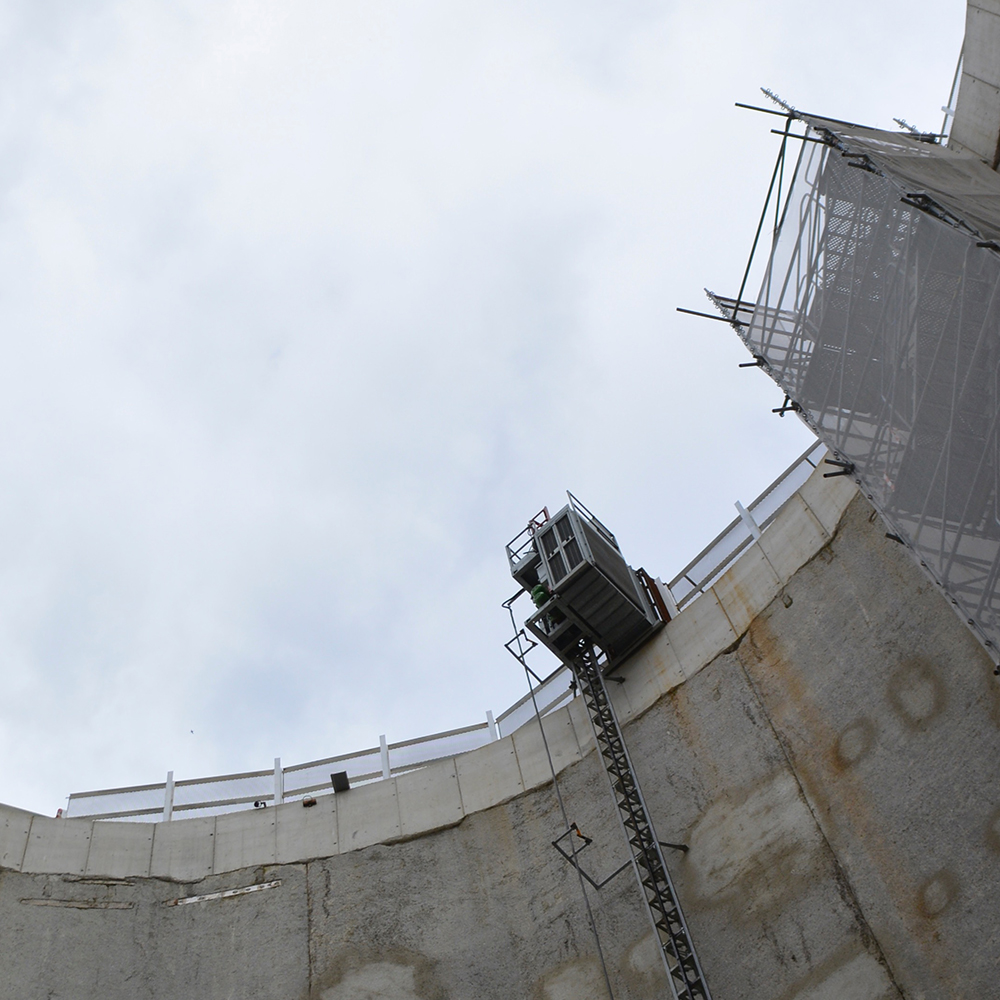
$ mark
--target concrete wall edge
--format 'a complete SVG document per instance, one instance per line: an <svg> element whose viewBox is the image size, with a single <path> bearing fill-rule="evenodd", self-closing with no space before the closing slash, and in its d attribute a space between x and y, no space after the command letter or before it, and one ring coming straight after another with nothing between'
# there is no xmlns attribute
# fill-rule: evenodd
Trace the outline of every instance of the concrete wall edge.
<svg viewBox="0 0 1000 1000"><path fill-rule="evenodd" d="M540 736L526 726L513 735L439 764L351 790L350 809L346 799L325 804L323 810L305 809L297 802L227 816L227 825L238 824L244 837L242 850L228 852L233 860L225 867L217 867L219 848L213 839L208 870L212 874L277 863L300 863L377 844L399 843L460 824L465 816L501 804L552 781ZM732 646L799 570L827 544L858 489L845 479L823 480L820 466L784 506L770 526L709 589L687 607L621 669L627 683L610 687L622 723L641 715ZM102 823L86 819L52 819L0 804L0 867L27 872L114 876L151 874L181 881L198 881L187 856L207 851L201 823L183 820L154 824L116 823L114 843L102 846L99 859L91 859L94 828ZM557 774L587 755L594 748L588 734L577 733L569 706L545 718ZM161 829L169 827L174 844L162 868L151 860ZM273 826L277 839L301 846L276 852L262 826ZM361 837L343 827L342 811L362 820ZM473 796L471 786L489 782L489 794ZM420 802L419 814L413 814L399 799ZM186 829L199 842L183 849Z"/></svg>

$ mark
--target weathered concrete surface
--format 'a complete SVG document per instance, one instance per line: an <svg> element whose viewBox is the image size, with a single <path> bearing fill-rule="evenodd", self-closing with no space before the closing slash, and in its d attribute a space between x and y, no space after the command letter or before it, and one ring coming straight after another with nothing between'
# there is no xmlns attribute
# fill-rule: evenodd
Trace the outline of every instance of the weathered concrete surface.
<svg viewBox="0 0 1000 1000"><path fill-rule="evenodd" d="M527 727L506 738L459 757L352 790L347 797L320 796L318 807L304 812L298 802L222 816L149 824L93 822L84 818L56 821L0 805L0 865L26 872L123 876L148 874L186 880L257 865L303 861L433 832L551 781L549 757L536 727ZM857 489L845 479L825 480L817 469L766 530L712 586L671 622L627 663L628 688L612 685L611 696L623 721L649 709L660 697L694 675L735 642L801 566L808 562L827 542ZM545 718L548 750L558 773L576 762L594 746L591 725L578 701Z"/></svg>
<svg viewBox="0 0 1000 1000"><path fill-rule="evenodd" d="M1000 804L1000 687L991 663L970 633L955 620L936 588L918 573L904 549L884 537L884 528L860 501L849 509L837 541L795 577L786 590L794 603L787 609L777 602L755 620L737 654L824 835L837 856L845 878L900 983L914 998L1000 997L997 963L999 929L995 914L1000 878L997 826Z"/></svg>
<svg viewBox="0 0 1000 1000"><path fill-rule="evenodd" d="M537 997L546 1000L598 1000L604 990L575 875L549 844L562 825L551 789L543 788L465 819L459 826L406 842L378 845L302 865L267 866L181 884L157 878L87 879L5 872L0 880L0 950L4 957L3 997L200 997L233 996L347 998ZM749 721L742 709L749 692L734 685L725 698L713 699L716 673L737 670L730 655L695 679L708 716L733 737L702 774L697 749L678 744L676 705L649 713L632 726L633 747L642 754L653 744L662 768L664 751L683 750L666 781L647 774L647 784L663 837L691 836L692 852L676 864L677 881L719 997L770 997L826 963L836 972L861 956L880 968L861 943L862 931L836 885L834 862L792 779L781 771L782 755L773 734ZM625 874L593 898L601 938L618 998L643 998L663 991L662 979L634 884ZM563 774L562 790L576 821L595 840L585 859L595 875L604 875L624 860L624 849L602 773L593 754ZM175 899L277 880L282 884L259 892L179 906L164 905ZM756 783L763 788L750 803L700 805L718 791ZM740 899L761 881L776 883L760 898ZM749 875L741 870L748 850L756 857ZM738 855L731 861L714 853L721 847Z"/></svg>
<svg viewBox="0 0 1000 1000"><path fill-rule="evenodd" d="M858 498L835 527L850 492L844 483L813 480L745 559L626 669L626 683L613 691L658 833L692 848L668 859L716 1000L943 1000L997 997L995 900L1000 889L1000 692L989 661L945 601ZM552 788L536 765L541 742L528 731L476 753L303 811L159 825L133 871L112 878L95 870L120 864L120 826L80 823L71 831L8 809L0 819L0 998L269 997L309 1000L518 997L589 1000L607 995L575 874L550 845L563 826ZM576 703L546 726L563 768L559 783L571 818L594 840L583 856L589 871L601 878L626 858L608 787ZM624 874L591 897L607 964L618 1000L666 994L648 924L631 876ZM173 906L177 899L275 883L258 891ZM33 851L35 866L63 868L62 875L26 870Z"/></svg>
<svg viewBox="0 0 1000 1000"><path fill-rule="evenodd" d="M164 905L179 897L229 888L253 879L206 879L194 887L156 879L96 879L5 873L0 877L0 969L0 997L136 998L141 997L303 997L308 995L308 920L304 870L286 865L280 872L281 886L242 896L181 906Z"/></svg>

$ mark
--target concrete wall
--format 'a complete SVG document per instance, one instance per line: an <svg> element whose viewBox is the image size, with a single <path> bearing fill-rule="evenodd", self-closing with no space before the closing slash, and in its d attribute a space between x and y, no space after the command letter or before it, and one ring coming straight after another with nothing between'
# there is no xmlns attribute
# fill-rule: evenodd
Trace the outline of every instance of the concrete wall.
<svg viewBox="0 0 1000 1000"><path fill-rule="evenodd" d="M949 147L973 153L996 169L1000 163L1000 0L969 0L967 7L966 30L963 54L963 65L955 115L949 139Z"/></svg>
<svg viewBox="0 0 1000 1000"><path fill-rule="evenodd" d="M991 664L951 609L845 482L816 475L730 571L633 659L613 692L660 837L692 848L668 859L716 1000L868 1000L997 996L994 900L1000 887L1000 784L996 772L1000 699ZM302 806L151 826L50 820L7 809L0 820L0 997L204 997L363 998L526 997L585 1000L606 995L576 876L550 845L562 826L537 730L530 728L447 764ZM626 858L620 828L578 701L546 722L570 815L593 840L584 858L594 876L605 876ZM616 998L666 995L638 892L626 873L591 897Z"/></svg>
<svg viewBox="0 0 1000 1000"><path fill-rule="evenodd" d="M549 764L537 726L529 726L473 752L388 780L357 787L343 796L321 796L310 810L295 802L264 810L247 810L222 816L146 824L38 817L0 804L0 865L19 871L119 877L151 875L185 879L235 870L253 865L304 861L416 836L459 823L466 816L505 801L551 781ZM786 581L827 542L856 487L841 479L828 482L818 471L784 509L771 527L706 594L700 597L627 664L628 689L611 686L620 716L625 720L648 709L662 695L693 675L744 632L752 617L765 608ZM594 744L589 721L578 703L554 713L545 720L546 733L557 772L578 761Z"/></svg>

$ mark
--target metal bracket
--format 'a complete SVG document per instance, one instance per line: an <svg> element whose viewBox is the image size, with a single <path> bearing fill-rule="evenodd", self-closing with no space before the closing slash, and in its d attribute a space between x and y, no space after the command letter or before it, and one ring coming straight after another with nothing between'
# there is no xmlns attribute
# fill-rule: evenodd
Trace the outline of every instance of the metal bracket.
<svg viewBox="0 0 1000 1000"><path fill-rule="evenodd" d="M848 159L847 166L864 170L879 176L883 176L882 172L873 164L867 154L844 151L841 155Z"/></svg>
<svg viewBox="0 0 1000 1000"><path fill-rule="evenodd" d="M523 628L516 632L514 636L503 645L511 654L539 684L543 683L542 679L529 667L525 659L528 653L539 644L527 634ZM516 643L517 649L513 648Z"/></svg>
<svg viewBox="0 0 1000 1000"><path fill-rule="evenodd" d="M661 847L665 847L680 851L685 854L689 852L690 848L688 845L682 844L678 844L667 842L657 841Z"/></svg>
<svg viewBox="0 0 1000 1000"><path fill-rule="evenodd" d="M931 133L925 132L910 124L904 119L894 116L893 121L902 129L908 132L918 141L934 144L938 143L940 139L945 137L943 133ZM942 110L948 110L943 107Z"/></svg>
<svg viewBox="0 0 1000 1000"><path fill-rule="evenodd" d="M709 319L727 322L737 327L742 330L744 324L740 321L721 315L716 315L681 307L676 307L677 312L688 314Z"/></svg>
<svg viewBox="0 0 1000 1000"><path fill-rule="evenodd" d="M583 878L598 890L607 884L622 872L631 866L631 860L626 862L605 878L598 882L586 872L577 860L577 856L593 842L591 838L584 835L580 830L577 824L572 823L570 827L558 838L551 843L564 859L576 868ZM583 847L571 854L566 852L561 843L566 837L574 834L584 841Z"/></svg>
<svg viewBox="0 0 1000 1000"><path fill-rule="evenodd" d="M771 412L783 417L786 412L801 412L801 408L800 404L793 400L787 393L780 408L773 408Z"/></svg>
<svg viewBox="0 0 1000 1000"><path fill-rule="evenodd" d="M507 650L519 661L539 644L524 631L523 627L509 640L504 645ZM519 650L515 652L513 645L516 643Z"/></svg>
<svg viewBox="0 0 1000 1000"><path fill-rule="evenodd" d="M837 471L824 473L822 478L833 478L841 476L850 476L854 474L856 465L852 462L828 458L824 460L825 464L838 467Z"/></svg>
<svg viewBox="0 0 1000 1000"><path fill-rule="evenodd" d="M981 235L967 223L923 192L911 192L900 198L901 202L926 213L954 228L974 236Z"/></svg>

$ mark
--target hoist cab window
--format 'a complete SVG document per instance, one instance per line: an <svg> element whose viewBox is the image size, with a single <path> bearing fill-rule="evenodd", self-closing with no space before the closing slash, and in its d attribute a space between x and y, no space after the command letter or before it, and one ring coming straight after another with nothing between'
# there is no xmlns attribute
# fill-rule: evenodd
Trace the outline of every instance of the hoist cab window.
<svg viewBox="0 0 1000 1000"><path fill-rule="evenodd" d="M569 512L566 512L541 534L540 539L545 562L549 573L551 586L555 587L584 560Z"/></svg>

